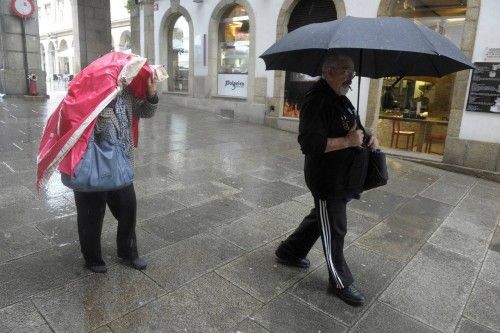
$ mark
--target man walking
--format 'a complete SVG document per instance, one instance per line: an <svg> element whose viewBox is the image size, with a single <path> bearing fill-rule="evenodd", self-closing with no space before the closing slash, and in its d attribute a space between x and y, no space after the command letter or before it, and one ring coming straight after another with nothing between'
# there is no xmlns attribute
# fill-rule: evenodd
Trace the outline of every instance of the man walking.
<svg viewBox="0 0 500 333"><path fill-rule="evenodd" d="M306 183L314 198L315 207L294 232L275 251L280 262L299 267L309 267L309 261L306 256L318 238L321 237L329 273L329 291L350 305L358 306L364 304L365 296L352 285L354 280L343 254L344 240L347 230L346 203L353 198L358 198L362 190L362 170L365 156L360 147L364 142L371 150L379 147L378 141L374 136L370 137L366 136L353 107L346 95L355 76L353 59L343 55L328 55L322 64L322 77L307 94L301 110L298 141L305 158L304 171Z"/></svg>

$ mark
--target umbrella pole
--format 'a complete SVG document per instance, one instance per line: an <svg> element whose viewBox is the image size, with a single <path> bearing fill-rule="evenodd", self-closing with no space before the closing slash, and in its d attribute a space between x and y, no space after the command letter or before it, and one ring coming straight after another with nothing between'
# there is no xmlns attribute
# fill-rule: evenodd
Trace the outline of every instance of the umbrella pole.
<svg viewBox="0 0 500 333"><path fill-rule="evenodd" d="M360 49L358 65L358 80L357 99L357 105L356 110L357 116L359 119L359 110L360 92L361 77L362 63L362 49Z"/></svg>

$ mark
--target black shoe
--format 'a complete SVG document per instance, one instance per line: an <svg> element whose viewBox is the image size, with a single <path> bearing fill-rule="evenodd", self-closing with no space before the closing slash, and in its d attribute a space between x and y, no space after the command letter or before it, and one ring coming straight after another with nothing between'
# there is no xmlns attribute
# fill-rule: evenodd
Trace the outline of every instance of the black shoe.
<svg viewBox="0 0 500 333"><path fill-rule="evenodd" d="M85 267L95 273L105 273L107 272L107 268L106 265L94 265L86 264Z"/></svg>
<svg viewBox="0 0 500 333"><path fill-rule="evenodd" d="M135 269L140 270L144 270L147 266L147 262L141 258L139 257L137 257L133 259L128 259L122 258L124 264L130 266Z"/></svg>
<svg viewBox="0 0 500 333"><path fill-rule="evenodd" d="M309 268L310 266L310 261L306 258L301 258L296 256L288 250L282 244L276 249L275 254L277 257L277 261L283 264L296 267L303 268Z"/></svg>
<svg viewBox="0 0 500 333"><path fill-rule="evenodd" d="M351 285L344 288L337 288L331 285L330 285L327 292L334 294L346 303L353 306L360 306L364 304L366 300L364 295L355 287L351 283Z"/></svg>

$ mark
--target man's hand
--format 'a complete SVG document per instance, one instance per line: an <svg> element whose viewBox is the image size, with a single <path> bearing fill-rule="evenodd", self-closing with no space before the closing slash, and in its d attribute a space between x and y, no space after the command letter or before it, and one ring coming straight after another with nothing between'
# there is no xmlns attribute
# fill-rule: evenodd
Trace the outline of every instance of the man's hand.
<svg viewBox="0 0 500 333"><path fill-rule="evenodd" d="M157 91L157 84L156 80L152 77L149 77L147 83L147 93L150 98L156 95Z"/></svg>
<svg viewBox="0 0 500 333"><path fill-rule="evenodd" d="M375 136L371 136L371 137L368 143L368 147L372 150L380 149L379 141L378 140Z"/></svg>
<svg viewBox="0 0 500 333"><path fill-rule="evenodd" d="M348 147L352 147L361 146L363 142L363 139L364 135L362 130L360 129L356 129L357 125L356 121L353 126L345 137Z"/></svg>

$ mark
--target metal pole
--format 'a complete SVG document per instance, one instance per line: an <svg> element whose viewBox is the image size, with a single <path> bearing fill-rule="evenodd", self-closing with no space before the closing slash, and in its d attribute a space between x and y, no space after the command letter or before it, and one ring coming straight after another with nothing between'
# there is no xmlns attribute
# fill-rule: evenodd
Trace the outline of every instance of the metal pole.
<svg viewBox="0 0 500 333"><path fill-rule="evenodd" d="M360 90L362 70L362 54L363 50L361 48L359 52L358 67L358 74L357 72L358 78L358 82L357 101L357 105L356 109L358 118L359 118L359 108L360 94Z"/></svg>
<svg viewBox="0 0 500 333"><path fill-rule="evenodd" d="M28 89L29 91L28 70L28 64L27 53L26 40L25 21L24 19L21 19L22 37L23 56L23 60L25 73L26 91L28 95L29 94Z"/></svg>

